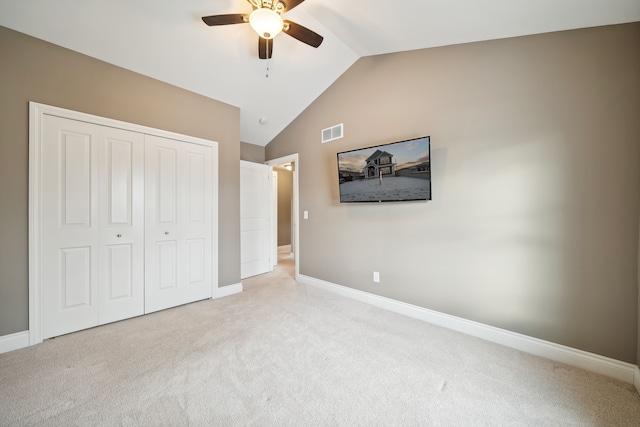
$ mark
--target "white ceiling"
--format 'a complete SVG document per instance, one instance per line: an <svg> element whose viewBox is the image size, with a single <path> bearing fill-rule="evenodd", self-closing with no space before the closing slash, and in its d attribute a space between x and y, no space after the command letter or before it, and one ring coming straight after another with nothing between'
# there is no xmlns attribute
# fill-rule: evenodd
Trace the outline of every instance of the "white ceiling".
<svg viewBox="0 0 640 427"><path fill-rule="evenodd" d="M284 17L325 36L323 44L316 50L282 33L274 39L273 59L269 61L269 77L265 77L267 61L257 59L257 36L248 24L207 27L200 18L207 15L251 12L251 5L244 0L0 0L0 25L13 29L122 67L238 107L241 111L241 141L264 146L276 136L360 57L416 49L579 28L640 21L640 0L413 0L395 1L373 0L307 0ZM260 124L261 117L267 117L268 123Z"/></svg>

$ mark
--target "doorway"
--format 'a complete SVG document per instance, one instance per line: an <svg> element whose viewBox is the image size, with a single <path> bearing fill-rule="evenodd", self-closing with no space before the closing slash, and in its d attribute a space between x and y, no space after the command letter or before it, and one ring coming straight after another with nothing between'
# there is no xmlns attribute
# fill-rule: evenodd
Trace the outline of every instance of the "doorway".
<svg viewBox="0 0 640 427"><path fill-rule="evenodd" d="M300 169L300 165L298 159L298 153L282 157L268 161L266 164L272 167L276 174L278 170L285 171L281 175L285 180L288 175L291 180L290 203L290 220L287 226L287 220L279 222L278 218L282 214L283 206L278 206L278 215L272 215L272 236L271 241L272 249L272 253L276 254L276 259L282 259L282 252L289 250L291 259L293 259L295 275L296 280L299 275L299 266L300 262L299 247L299 193L298 178ZM277 203L279 192L283 191L282 189L278 191L279 185L273 185L273 204ZM290 230L282 230L282 224ZM290 249L288 249L286 244L287 240L289 241ZM284 215L285 217L289 217L289 215Z"/></svg>

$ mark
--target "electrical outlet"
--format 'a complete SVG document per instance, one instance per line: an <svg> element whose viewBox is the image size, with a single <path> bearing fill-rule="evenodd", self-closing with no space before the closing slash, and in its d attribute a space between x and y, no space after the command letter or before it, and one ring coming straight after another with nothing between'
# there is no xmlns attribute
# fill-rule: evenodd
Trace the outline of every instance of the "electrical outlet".
<svg viewBox="0 0 640 427"><path fill-rule="evenodd" d="M380 281L380 276L379 272L375 271L373 273L373 281L377 283L381 282Z"/></svg>

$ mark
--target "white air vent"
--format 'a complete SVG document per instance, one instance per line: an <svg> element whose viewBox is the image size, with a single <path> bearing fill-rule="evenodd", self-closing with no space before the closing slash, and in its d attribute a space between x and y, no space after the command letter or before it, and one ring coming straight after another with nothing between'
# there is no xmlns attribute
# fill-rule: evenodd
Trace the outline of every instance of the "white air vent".
<svg viewBox="0 0 640 427"><path fill-rule="evenodd" d="M322 130L322 143L324 143L338 139L343 138L343 125L342 123L329 128L327 128Z"/></svg>

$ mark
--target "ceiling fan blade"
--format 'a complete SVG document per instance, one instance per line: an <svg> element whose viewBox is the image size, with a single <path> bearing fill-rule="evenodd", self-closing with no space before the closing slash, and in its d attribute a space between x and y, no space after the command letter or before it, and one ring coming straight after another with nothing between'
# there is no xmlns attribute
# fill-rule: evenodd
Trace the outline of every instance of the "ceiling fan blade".
<svg viewBox="0 0 640 427"><path fill-rule="evenodd" d="M244 14L224 14L222 15L217 15L202 17L203 22L210 26L214 26L234 24L247 23L249 19L248 15Z"/></svg>
<svg viewBox="0 0 640 427"><path fill-rule="evenodd" d="M309 29L305 27L290 21L285 20L284 23L285 23L283 31L287 34L295 38L300 41L309 45L316 48L319 47L323 40L323 37Z"/></svg>
<svg viewBox="0 0 640 427"><path fill-rule="evenodd" d="M273 47L273 39L269 40L259 37L259 58L262 59L269 59L272 57Z"/></svg>
<svg viewBox="0 0 640 427"><path fill-rule="evenodd" d="M306 0L281 0L281 1L285 6L284 10L287 11L288 11L294 8Z"/></svg>

